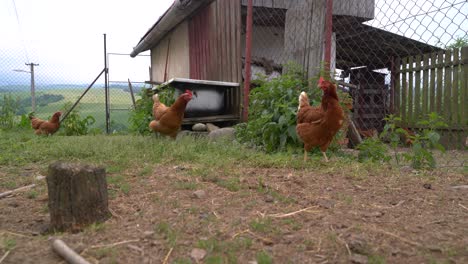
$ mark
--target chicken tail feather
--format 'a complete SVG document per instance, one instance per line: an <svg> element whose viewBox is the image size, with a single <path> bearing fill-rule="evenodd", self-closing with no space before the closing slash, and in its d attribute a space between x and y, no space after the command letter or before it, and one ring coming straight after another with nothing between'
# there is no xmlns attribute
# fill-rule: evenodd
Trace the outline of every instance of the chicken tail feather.
<svg viewBox="0 0 468 264"><path fill-rule="evenodd" d="M306 93L304 91L302 92L301 93L299 97L299 105L298 110L299 110L303 107L311 105L309 103L309 99Z"/></svg>

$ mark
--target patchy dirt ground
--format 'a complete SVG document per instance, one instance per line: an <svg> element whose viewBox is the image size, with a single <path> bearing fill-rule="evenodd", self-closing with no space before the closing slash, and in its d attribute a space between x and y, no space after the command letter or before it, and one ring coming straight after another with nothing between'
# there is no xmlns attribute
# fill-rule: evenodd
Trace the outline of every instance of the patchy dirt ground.
<svg viewBox="0 0 468 264"><path fill-rule="evenodd" d="M37 187L0 200L0 258L8 252L2 263L65 263L51 249L48 239L53 236L62 239L92 263L257 263L324 263L468 263L468 189L455 189L450 186L468 184L466 171L417 172L405 167L400 169L380 168L376 174L362 165L350 163L350 168L337 173L326 165L313 170L273 169L269 168L242 168L239 164L229 168L210 170L185 164L175 165L149 165L140 170L108 174L110 206L113 216L104 224L96 224L77 234L46 234L49 220L45 179L36 178L47 173L41 168L32 166L20 169L0 167L1 192L30 183L34 177ZM202 249L200 259L191 253L194 248ZM20 184L14 187L13 180ZM358 169L351 166L363 166Z"/></svg>

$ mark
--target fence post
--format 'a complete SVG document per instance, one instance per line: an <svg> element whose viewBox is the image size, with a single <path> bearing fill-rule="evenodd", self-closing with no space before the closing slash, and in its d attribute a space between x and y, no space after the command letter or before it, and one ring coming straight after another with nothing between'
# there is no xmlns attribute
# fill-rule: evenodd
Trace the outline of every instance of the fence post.
<svg viewBox="0 0 468 264"><path fill-rule="evenodd" d="M330 71L331 61L331 57L332 35L333 13L333 0L327 0L326 7L325 29L325 52L324 56L325 66L325 71L328 72Z"/></svg>
<svg viewBox="0 0 468 264"><path fill-rule="evenodd" d="M253 0L248 0L247 12L246 25L246 37L245 60L245 77L244 84L243 117L243 121L246 122L248 121L249 93L250 93L251 69L251 55L252 35L253 13Z"/></svg>

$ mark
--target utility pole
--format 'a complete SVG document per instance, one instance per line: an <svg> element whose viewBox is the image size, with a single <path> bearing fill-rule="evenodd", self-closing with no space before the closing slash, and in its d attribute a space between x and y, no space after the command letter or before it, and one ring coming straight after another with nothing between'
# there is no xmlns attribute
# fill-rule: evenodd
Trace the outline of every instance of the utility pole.
<svg viewBox="0 0 468 264"><path fill-rule="evenodd" d="M32 112L35 112L36 108L36 104L35 89L34 69L34 66L39 66L39 64L29 63L25 63L25 65L30 66L31 82L31 102Z"/></svg>

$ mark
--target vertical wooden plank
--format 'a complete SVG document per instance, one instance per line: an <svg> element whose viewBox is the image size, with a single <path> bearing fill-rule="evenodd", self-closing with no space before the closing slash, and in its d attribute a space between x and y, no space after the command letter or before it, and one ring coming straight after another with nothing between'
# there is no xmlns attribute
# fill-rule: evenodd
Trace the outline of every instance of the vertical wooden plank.
<svg viewBox="0 0 468 264"><path fill-rule="evenodd" d="M407 113L407 94L408 90L407 75L407 68L408 58L406 57L402 59L402 66L401 64L402 69L401 78L402 82L401 103L401 109L400 107L402 123L404 124L408 124Z"/></svg>
<svg viewBox="0 0 468 264"><path fill-rule="evenodd" d="M429 105L430 103L429 112L433 112L437 110L435 105L436 99L436 76L437 52L436 54L435 52L431 54L431 59L430 66L431 64L430 77L430 83L429 87L430 91L429 92L430 100Z"/></svg>
<svg viewBox="0 0 468 264"><path fill-rule="evenodd" d="M460 107L459 100L459 54L460 50L457 48L453 50L453 78L451 96L452 94L451 102L451 106L452 106L451 110L452 116L452 125L458 128L461 124L460 119L458 108L461 107L467 107L462 105Z"/></svg>
<svg viewBox="0 0 468 264"><path fill-rule="evenodd" d="M227 7L229 11L230 12L226 12L229 14L228 18L228 43L229 51L228 55L229 59L229 68L230 72L229 81L234 81L236 76L234 64L235 52L235 45L234 47L235 41L234 33L235 21L235 11L234 7L235 1L231 0L227 2Z"/></svg>
<svg viewBox="0 0 468 264"><path fill-rule="evenodd" d="M415 58L415 74L414 95L414 112L413 119L415 123L419 121L421 117L421 56L419 53Z"/></svg>
<svg viewBox="0 0 468 264"><path fill-rule="evenodd" d="M446 50L445 54L444 67L445 65L444 84L444 89L443 96L444 100L443 105L443 115L447 123L450 124L451 116L451 95L452 73L451 64L452 60L451 55L451 50Z"/></svg>
<svg viewBox="0 0 468 264"><path fill-rule="evenodd" d="M435 96L436 102L436 107L435 112L440 113L438 114L442 113L443 87L442 88L443 82L443 60L443 51L439 51L437 57L437 63L435 64L437 68L437 79L436 98Z"/></svg>
<svg viewBox="0 0 468 264"><path fill-rule="evenodd" d="M236 49L236 12L237 10L235 6L236 6L238 1L234 0L235 1L231 0L230 2L229 0L231 13L230 26L230 30L231 38L230 36L231 54L231 81L234 82L237 80L237 67L236 69L237 64L236 63L237 59L236 54L237 54Z"/></svg>
<svg viewBox="0 0 468 264"><path fill-rule="evenodd" d="M461 108L460 114L462 127L465 131L466 134L468 115L468 62L468 47L466 46L462 48L461 53L461 60L463 64L461 68L461 88L460 86L461 94Z"/></svg>
<svg viewBox="0 0 468 264"><path fill-rule="evenodd" d="M414 103L413 105L414 97L414 57L410 56L408 60L408 66L409 64L408 71L408 75L409 73L408 80L408 107L407 116L408 124L413 125L414 125L413 121L415 120L413 115L414 109Z"/></svg>
<svg viewBox="0 0 468 264"><path fill-rule="evenodd" d="M429 58L430 54L424 54L423 61L423 76L422 97L422 107L421 116L425 117L426 116L428 115L429 111L428 107L429 103L429 75Z"/></svg>
<svg viewBox="0 0 468 264"><path fill-rule="evenodd" d="M400 58L396 58L394 61L394 68L395 72L391 75L395 78L393 82L394 86L393 105L394 106L392 110L394 115L398 116L400 112L401 92L401 86L400 73L401 63Z"/></svg>
<svg viewBox="0 0 468 264"><path fill-rule="evenodd" d="M226 80L227 77L226 72L227 65L226 60L226 54L227 54L225 38L225 31L226 25L225 21L226 13L227 10L224 8L225 6L224 4L226 0L217 0L219 4L218 8L220 16L219 15L220 23L220 37L219 42L220 40L221 53L219 58L221 61L221 75L220 77L222 81Z"/></svg>

